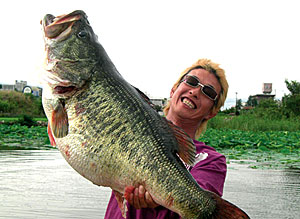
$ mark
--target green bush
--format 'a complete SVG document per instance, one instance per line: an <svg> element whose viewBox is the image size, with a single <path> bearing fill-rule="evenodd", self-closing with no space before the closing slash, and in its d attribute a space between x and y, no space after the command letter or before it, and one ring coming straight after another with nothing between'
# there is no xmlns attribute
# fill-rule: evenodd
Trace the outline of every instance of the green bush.
<svg viewBox="0 0 300 219"><path fill-rule="evenodd" d="M12 117L24 114L34 117L43 117L45 116L43 110L41 97L36 97L31 94L24 94L20 92L14 91L0 91L0 116L5 117Z"/></svg>
<svg viewBox="0 0 300 219"><path fill-rule="evenodd" d="M29 127L34 126L38 123L35 121L34 121L32 117L28 115L25 114L23 115L18 119L18 123L23 126L27 126Z"/></svg>

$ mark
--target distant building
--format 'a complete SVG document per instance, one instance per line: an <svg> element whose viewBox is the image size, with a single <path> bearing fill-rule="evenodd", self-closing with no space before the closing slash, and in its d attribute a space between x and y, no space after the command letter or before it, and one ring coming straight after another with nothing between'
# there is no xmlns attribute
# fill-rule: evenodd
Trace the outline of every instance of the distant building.
<svg viewBox="0 0 300 219"><path fill-rule="evenodd" d="M14 91L15 89L15 85L0 84L0 90L10 90Z"/></svg>
<svg viewBox="0 0 300 219"><path fill-rule="evenodd" d="M152 98L154 99L150 99L153 104L156 105L163 107L166 103L167 100L166 99Z"/></svg>
<svg viewBox="0 0 300 219"><path fill-rule="evenodd" d="M20 81L16 80L15 83L15 89L18 91L23 91L24 87L27 86L27 81Z"/></svg>
<svg viewBox="0 0 300 219"><path fill-rule="evenodd" d="M0 90L17 91L25 93L30 93L34 95L35 96L41 96L42 94L42 88L34 86L29 86L27 85L27 81L20 81L16 80L14 85L4 84L0 84Z"/></svg>
<svg viewBox="0 0 300 219"><path fill-rule="evenodd" d="M33 86L26 86L24 87L22 92L25 93L30 93L35 96L41 96L42 94L42 88Z"/></svg>
<svg viewBox="0 0 300 219"><path fill-rule="evenodd" d="M261 103L259 102L266 99L274 99L275 95L270 94L272 93L272 83L263 83L263 85L262 90L263 94L258 94L251 96L250 95L250 99L252 99L256 100L257 104Z"/></svg>
<svg viewBox="0 0 300 219"><path fill-rule="evenodd" d="M271 94L272 92L272 83L263 83L263 94Z"/></svg>
<svg viewBox="0 0 300 219"><path fill-rule="evenodd" d="M256 100L258 105L260 102L260 101L267 99L274 99L275 95L267 94L258 94L256 95L250 96L250 98L252 98Z"/></svg>

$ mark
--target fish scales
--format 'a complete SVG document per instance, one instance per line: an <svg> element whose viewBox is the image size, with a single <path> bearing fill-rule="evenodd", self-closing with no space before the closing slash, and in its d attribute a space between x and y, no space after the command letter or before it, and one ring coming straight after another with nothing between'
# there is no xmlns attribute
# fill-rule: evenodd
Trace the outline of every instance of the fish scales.
<svg viewBox="0 0 300 219"><path fill-rule="evenodd" d="M103 48L99 43L88 22L85 13L81 11L76 11L56 18L51 15L46 15L42 22L44 30L45 45L47 58L45 76L46 80L43 96L43 104L49 123L49 135L51 143L57 146L68 163L80 174L97 185L110 187L123 195L126 187L143 185L150 193L156 202L178 213L184 218L209 218L220 213L217 201L223 204L227 202L212 193L201 189L197 183L189 173L178 156L182 142L186 142L189 148L189 156L193 155L195 150L191 144L191 140L177 128L170 124L153 109L139 92L124 80L110 60ZM190 157L187 161L192 161L195 157ZM240 216L230 217L225 218L240 218ZM236 208L239 216L241 211ZM232 205L226 204L230 207L232 213Z"/></svg>
<svg viewBox="0 0 300 219"><path fill-rule="evenodd" d="M109 104L108 100L103 102L103 108L100 100L99 106L103 109L100 113L97 109L91 107L91 112L87 116L91 118L84 118L76 117L82 121L78 121L78 123L86 123L88 127L96 127L101 125L99 139L95 139L96 142L102 139L106 140L101 145L111 145L111 141L119 142L120 143L124 142L124 147L121 146L120 149L122 153L127 152L131 153L137 151L141 151L141 159L148 150L142 151L140 149L140 145L144 142L149 142L149 144L153 144L154 139L153 136L161 136L156 133L150 133L153 132L157 132L157 130L152 128L144 125L141 119L139 119L141 112L146 113L138 106L142 103L138 102L134 103L130 109L126 103L125 107L118 99L122 99L122 102L127 102L127 97L130 98L128 92L124 94L120 92L118 96L112 97L108 94L115 92L110 90L118 86L111 84L100 86L100 88L104 87L106 91L104 92L91 86L91 90L99 90L95 95L95 93L91 94L92 96L103 93L108 95L107 97L102 95L98 99L104 99L115 98L110 101L116 104ZM91 104L89 100L89 93L85 93L81 96L77 96L73 102L77 104L82 101L81 105L86 105ZM120 137L119 133L116 133L118 129L114 128L116 124L121 128L129 131L123 132L123 136L126 141L119 141ZM93 136L98 134L94 132L95 128L88 128L85 136ZM131 138L129 138L130 142L135 144L129 144L126 134L130 133ZM112 108L114 112L120 112L113 117L111 117ZM133 123L129 123L125 121L136 121ZM115 148L111 151L117 152L115 151L119 148ZM142 118L148 117L150 116L143 115ZM99 147L99 153L103 153ZM79 128L77 132L82 132ZM134 153L134 157L139 155ZM159 139L157 140L161 142L163 140ZM75 123L72 127L76 127ZM127 150L130 146L131 150ZM127 112L123 113L125 109ZM120 123L123 126L119 126ZM139 134L140 131L143 134ZM85 117L85 114L82 116ZM75 114L73 110L73 114ZM142 136L138 137L135 136Z"/></svg>
<svg viewBox="0 0 300 219"><path fill-rule="evenodd" d="M150 125L155 123L154 118L161 120L151 109L153 115L142 108L143 103L139 97L134 97L136 101L128 108L127 100L132 99L132 94L126 89L120 89L119 95L111 97L110 93L114 92L115 86L102 80L103 85L96 88L91 85L91 91L97 90L99 92L85 92L80 95L74 96L74 101L70 100L67 109L71 111L70 114L73 119L70 124L71 127L77 127L77 124L86 124L86 132L83 136L97 136L97 138L82 140L82 129L74 130L74 133L69 133L70 142L75 145L76 160L69 160L69 163L80 172L82 166L90 166L90 160L98 166L89 174L85 173L85 177L90 177L93 182L97 184L106 184L111 182L97 182L104 179L96 179L94 174L96 169L101 171L100 176L107 175L116 176L119 184L139 185L146 181L146 179L153 178L153 186L148 190L156 189L158 194L169 194L165 197L173 196L176 200L176 194L172 194L175 188L179 196L185 195L187 198L186 203L190 202L188 194L180 194L180 190L186 193L186 183L191 179L181 179L172 175L166 178L166 171L175 174L185 171L184 167L173 162L170 162L170 155L162 143L170 139L167 137L163 138L160 136L166 136L171 134L167 132L165 135L158 134L159 129L155 129ZM86 113L81 116L75 116L75 105L79 103L88 108L90 112ZM89 107L90 101L90 96L94 99L99 100L99 107L102 109L100 113L95 107ZM110 129L116 124L123 124L118 126L126 130L120 136L116 128ZM88 140L91 147L87 146L88 150L83 150L80 143ZM141 149L141 145L160 145L155 147ZM80 165L76 165L77 160L84 160L85 157L85 163ZM197 192L196 186L194 189L189 191L191 196ZM146 117L151 121L147 125L142 122ZM132 180L125 181L128 175L134 176ZM111 117L111 108L115 112L114 117ZM175 144L174 142L167 142L166 145ZM148 157L152 157L154 162L149 161ZM166 126L162 128L161 132L165 132ZM103 166L106 170L106 174L102 172ZM125 180L120 182L119 178ZM101 99L108 99L102 102ZM96 99L95 95L100 95ZM98 129L94 128L100 126L102 126ZM93 145L98 145L97 149ZM168 185L168 187L162 186L160 185ZM84 172L91 171L86 169ZM150 186L145 185L146 189ZM130 123L126 121L135 121ZM172 203L176 206L176 202ZM63 140L69 142L67 139ZM103 148L104 145L108 147ZM177 184L182 181L183 183ZM97 134L96 130L99 130ZM79 139L76 139L78 135Z"/></svg>

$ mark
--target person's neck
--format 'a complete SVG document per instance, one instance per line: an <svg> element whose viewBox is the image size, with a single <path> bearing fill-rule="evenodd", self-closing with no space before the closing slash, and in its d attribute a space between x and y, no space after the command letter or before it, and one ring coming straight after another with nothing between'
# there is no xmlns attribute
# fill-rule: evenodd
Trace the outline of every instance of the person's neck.
<svg viewBox="0 0 300 219"><path fill-rule="evenodd" d="M187 119L182 119L169 116L165 117L172 122L175 125L181 128L193 139L195 139L196 132L199 126L199 123L194 123L196 122L185 120Z"/></svg>

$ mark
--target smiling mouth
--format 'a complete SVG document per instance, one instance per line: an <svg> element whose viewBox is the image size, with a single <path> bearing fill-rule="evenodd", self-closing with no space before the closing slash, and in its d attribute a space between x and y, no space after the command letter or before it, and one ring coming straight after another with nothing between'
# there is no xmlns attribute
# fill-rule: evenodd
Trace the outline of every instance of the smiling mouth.
<svg viewBox="0 0 300 219"><path fill-rule="evenodd" d="M187 106L192 109L196 109L197 108L195 104L189 99L185 97L181 98L181 101Z"/></svg>

